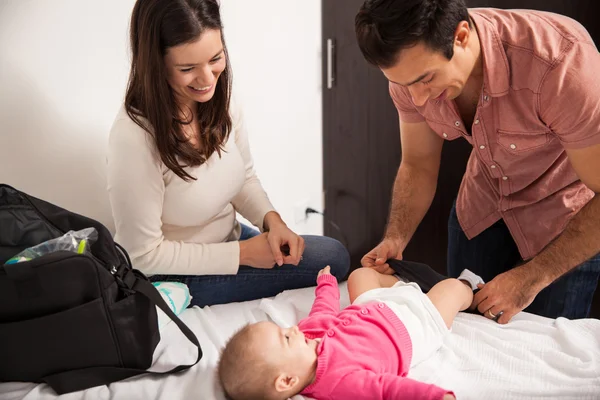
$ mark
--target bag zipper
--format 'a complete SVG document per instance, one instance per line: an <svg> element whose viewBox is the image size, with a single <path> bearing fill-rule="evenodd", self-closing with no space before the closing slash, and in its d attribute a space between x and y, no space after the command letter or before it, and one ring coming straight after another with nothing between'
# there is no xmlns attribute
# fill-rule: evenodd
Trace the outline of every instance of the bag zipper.
<svg viewBox="0 0 600 400"><path fill-rule="evenodd" d="M107 304L104 291L100 289L100 293L102 297L107 319L109 322L113 338L113 342L115 345L119 359L120 366L124 367L123 359L118 339L117 338L116 331ZM11 188L18 193L20 197L25 199L28 204L33 208L37 215L43 219L47 223L61 233L66 234L63 230L59 228L46 217L33 203L28 197L27 195L21 192L14 188ZM90 251L89 256L106 268L107 263L99 259ZM116 276L117 271L117 267L112 264L108 270L112 274L110 275Z"/></svg>
<svg viewBox="0 0 600 400"><path fill-rule="evenodd" d="M28 197L25 193L19 193L21 197L25 199L28 203L35 211L38 216L42 218L45 222L64 235L66 232L58 227L47 218L33 203ZM108 264L102 260L98 259L90 250L90 253L85 255L92 257L102 265L106 267ZM116 272L116 266L112 265L109 270L113 276ZM112 272L113 268L115 271L115 273Z"/></svg>

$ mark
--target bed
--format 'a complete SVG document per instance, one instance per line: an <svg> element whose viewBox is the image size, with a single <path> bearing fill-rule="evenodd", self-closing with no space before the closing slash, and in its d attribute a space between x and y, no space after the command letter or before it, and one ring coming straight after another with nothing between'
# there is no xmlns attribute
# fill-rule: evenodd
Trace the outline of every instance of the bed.
<svg viewBox="0 0 600 400"><path fill-rule="evenodd" d="M600 321L591 319L572 321L564 319L551 320L525 313L518 315L510 325L501 326L480 316L461 313L456 319L452 333L436 356L413 369L409 376L453 390L459 399L595 399L600 399ZM61 396L60 400L164 400L190 399L209 400L224 398L215 382L214 368L218 359L219 350L233 333L245 324L270 318L279 324L290 325L307 315L314 298L314 287L284 292L273 298L202 308L194 307L184 311L181 317L198 336L204 351L204 357L198 365L182 374L159 378L147 375L106 386ZM155 353L153 370L166 370L173 365L194 360L194 350L172 322L163 328L161 341ZM23 383L0 383L0 400L53 400L58 398L48 386ZM342 307L349 304L346 283L340 284ZM292 400L303 400L300 395Z"/></svg>

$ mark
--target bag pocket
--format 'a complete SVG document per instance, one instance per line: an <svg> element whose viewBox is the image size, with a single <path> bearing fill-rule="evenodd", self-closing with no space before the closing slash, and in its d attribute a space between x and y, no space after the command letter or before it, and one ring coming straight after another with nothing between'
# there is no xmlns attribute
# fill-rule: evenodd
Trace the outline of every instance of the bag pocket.
<svg viewBox="0 0 600 400"><path fill-rule="evenodd" d="M62 312L24 321L0 324L0 381L15 381L38 382L45 376L65 371L93 366L120 366L119 359L102 298L98 298L90 302Z"/></svg>
<svg viewBox="0 0 600 400"><path fill-rule="evenodd" d="M109 306L109 311L115 330L124 366L130 368L148 369L152 365L153 355L154 351L160 340L156 308L146 297L139 293L135 293Z"/></svg>

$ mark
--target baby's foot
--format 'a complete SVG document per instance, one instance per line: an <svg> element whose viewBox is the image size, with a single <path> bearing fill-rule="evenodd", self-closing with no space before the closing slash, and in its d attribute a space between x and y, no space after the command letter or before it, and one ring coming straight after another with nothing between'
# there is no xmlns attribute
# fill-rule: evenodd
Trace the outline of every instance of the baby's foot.
<svg viewBox="0 0 600 400"><path fill-rule="evenodd" d="M461 281L471 288L474 291L478 289L478 284L483 284L485 283L481 277L475 274L469 270L468 269L464 269L461 273L457 279Z"/></svg>

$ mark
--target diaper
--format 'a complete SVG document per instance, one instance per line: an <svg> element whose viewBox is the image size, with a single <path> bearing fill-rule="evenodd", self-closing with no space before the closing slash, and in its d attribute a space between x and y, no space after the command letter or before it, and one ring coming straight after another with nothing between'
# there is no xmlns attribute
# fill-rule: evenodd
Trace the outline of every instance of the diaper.
<svg viewBox="0 0 600 400"><path fill-rule="evenodd" d="M396 314L408 331L412 346L412 357L410 367L412 368L431 357L442 345L445 338L450 332L440 314L428 297L424 294L416 283L397 282L393 287L373 289L362 294L355 300L353 304L366 304L372 302L383 302Z"/></svg>
<svg viewBox="0 0 600 400"><path fill-rule="evenodd" d="M190 294L189 289L184 283L176 282L154 282L153 284L159 292L167 305L168 305L175 315L179 316L189 305L192 298ZM157 307L159 330L162 330L171 320L164 312Z"/></svg>

